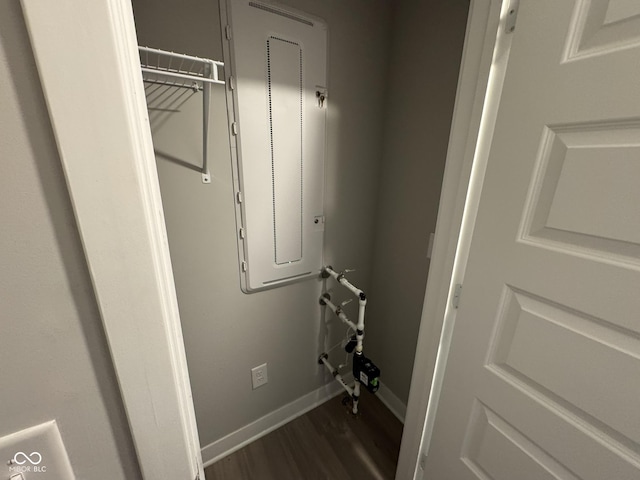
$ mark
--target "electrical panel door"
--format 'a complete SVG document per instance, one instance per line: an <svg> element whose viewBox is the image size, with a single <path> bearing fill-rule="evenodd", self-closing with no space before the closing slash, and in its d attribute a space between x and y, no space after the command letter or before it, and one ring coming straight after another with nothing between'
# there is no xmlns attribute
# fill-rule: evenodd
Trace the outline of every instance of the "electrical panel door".
<svg viewBox="0 0 640 480"><path fill-rule="evenodd" d="M324 227L323 204L325 141L325 122L327 103L326 72L326 26L322 21L272 4L243 0L229 0L226 5L227 25L225 30L228 76L232 155L236 180L236 215L238 231L239 259L243 291L248 293L317 275L322 265L323 231Z"/></svg>

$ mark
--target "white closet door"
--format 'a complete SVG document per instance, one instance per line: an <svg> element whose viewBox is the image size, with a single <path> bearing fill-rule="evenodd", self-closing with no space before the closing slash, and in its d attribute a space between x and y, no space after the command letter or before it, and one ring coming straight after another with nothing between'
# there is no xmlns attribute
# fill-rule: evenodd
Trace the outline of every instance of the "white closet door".
<svg viewBox="0 0 640 480"><path fill-rule="evenodd" d="M637 480L640 476L640 142L640 8L636 0L521 0L483 188L455 327L424 478L438 480L490 479L495 480L533 479Z"/></svg>

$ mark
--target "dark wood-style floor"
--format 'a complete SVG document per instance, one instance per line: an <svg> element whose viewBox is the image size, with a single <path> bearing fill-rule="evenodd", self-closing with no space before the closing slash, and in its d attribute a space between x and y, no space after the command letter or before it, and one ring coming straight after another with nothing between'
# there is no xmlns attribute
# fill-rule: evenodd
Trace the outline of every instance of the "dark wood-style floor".
<svg viewBox="0 0 640 480"><path fill-rule="evenodd" d="M372 480L393 479L395 472L402 434L402 425L377 397L365 391L362 395L359 416L353 416L348 407L342 404L343 395L339 395L322 405L212 465L205 470L206 480L314 480L318 479L337 480Z"/></svg>

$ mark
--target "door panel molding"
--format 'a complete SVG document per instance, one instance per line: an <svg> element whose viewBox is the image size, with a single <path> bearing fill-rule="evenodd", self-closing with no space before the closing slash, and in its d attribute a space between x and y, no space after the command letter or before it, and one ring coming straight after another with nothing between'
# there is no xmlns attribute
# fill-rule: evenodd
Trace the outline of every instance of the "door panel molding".
<svg viewBox="0 0 640 480"><path fill-rule="evenodd" d="M541 1L521 2L509 54L493 56L506 66L491 129L481 131L474 169L481 170L473 197L473 183L468 197L471 227L467 232L468 250L459 256L464 262L464 287L457 314L451 316L449 345L440 351L446 361L446 373L425 466L425 476L436 478L540 478L544 473L528 472L520 452L505 442L503 433L512 428L563 467L553 472L553 478L632 479L640 475L640 420L636 406L640 392L635 381L640 365L639 271L633 248L640 244L640 215L635 178L640 174L638 158L638 117L640 97L633 95L640 83L640 46L610 49L569 64L560 55L576 11L590 3ZM618 3L608 22L612 25L634 21L621 18L632 4ZM491 433L489 417L501 426L502 434ZM610 44L625 43L623 32ZM499 460L490 452L502 452Z"/></svg>

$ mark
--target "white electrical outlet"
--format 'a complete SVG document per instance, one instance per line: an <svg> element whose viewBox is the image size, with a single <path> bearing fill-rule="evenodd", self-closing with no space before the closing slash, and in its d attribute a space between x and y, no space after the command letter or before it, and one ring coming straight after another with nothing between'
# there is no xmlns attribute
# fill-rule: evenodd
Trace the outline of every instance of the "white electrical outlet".
<svg viewBox="0 0 640 480"><path fill-rule="evenodd" d="M252 378L252 385L253 389L255 389L267 383L268 383L267 367L266 363L255 367L251 370Z"/></svg>

